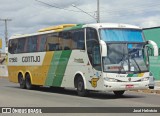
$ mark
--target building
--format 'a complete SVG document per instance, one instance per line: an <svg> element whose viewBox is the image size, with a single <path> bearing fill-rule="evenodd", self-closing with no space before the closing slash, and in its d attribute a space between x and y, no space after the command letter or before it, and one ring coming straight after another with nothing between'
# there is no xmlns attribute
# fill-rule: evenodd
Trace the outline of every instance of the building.
<svg viewBox="0 0 160 116"><path fill-rule="evenodd" d="M159 48L159 56L160 54L160 25L159 27L145 28L143 29L144 35L147 41L148 40L152 40L157 43L157 44ZM153 74L155 78L155 79L160 81L160 56L156 57L151 56L150 59L150 69Z"/></svg>

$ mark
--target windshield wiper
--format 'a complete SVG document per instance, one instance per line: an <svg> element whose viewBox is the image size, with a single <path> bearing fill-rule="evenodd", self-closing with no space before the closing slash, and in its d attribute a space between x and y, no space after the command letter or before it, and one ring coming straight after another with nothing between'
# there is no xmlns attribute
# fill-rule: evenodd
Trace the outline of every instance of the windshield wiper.
<svg viewBox="0 0 160 116"><path fill-rule="evenodd" d="M132 59L133 59L133 60L137 66L139 70L139 74L140 73L142 72L136 60L135 59L136 58L130 58Z"/></svg>
<svg viewBox="0 0 160 116"><path fill-rule="evenodd" d="M126 58L126 54L124 52L124 47L123 50L123 54L121 60L120 64L121 62L120 67L123 67L123 69L125 68L123 66L126 61L125 62ZM119 73L123 72L122 71L121 72L122 68L119 68ZM124 71L125 71L126 70L124 70Z"/></svg>
<svg viewBox="0 0 160 116"><path fill-rule="evenodd" d="M139 52L137 49L136 51L129 54L129 58L133 60L138 68L140 73L142 72L140 67L134 57L131 56Z"/></svg>

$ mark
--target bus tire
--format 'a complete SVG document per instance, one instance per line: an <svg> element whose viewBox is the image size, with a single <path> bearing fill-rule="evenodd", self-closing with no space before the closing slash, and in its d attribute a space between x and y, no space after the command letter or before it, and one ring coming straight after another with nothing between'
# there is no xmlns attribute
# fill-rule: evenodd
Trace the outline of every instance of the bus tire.
<svg viewBox="0 0 160 116"><path fill-rule="evenodd" d="M83 78L82 80L82 77L79 77L77 83L77 91L78 95L82 97L87 96L88 92L89 91L85 90Z"/></svg>
<svg viewBox="0 0 160 116"><path fill-rule="evenodd" d="M32 83L31 82L30 75L28 73L25 78L26 86L27 89L31 90L33 87Z"/></svg>
<svg viewBox="0 0 160 116"><path fill-rule="evenodd" d="M116 97L121 97L124 93L126 91L121 90L123 91L113 91Z"/></svg>
<svg viewBox="0 0 160 116"><path fill-rule="evenodd" d="M154 86L149 86L149 89L154 89Z"/></svg>
<svg viewBox="0 0 160 116"><path fill-rule="evenodd" d="M25 89L26 88L26 84L24 78L23 80L23 76L24 75L20 74L18 76L18 81L20 85L20 88Z"/></svg>

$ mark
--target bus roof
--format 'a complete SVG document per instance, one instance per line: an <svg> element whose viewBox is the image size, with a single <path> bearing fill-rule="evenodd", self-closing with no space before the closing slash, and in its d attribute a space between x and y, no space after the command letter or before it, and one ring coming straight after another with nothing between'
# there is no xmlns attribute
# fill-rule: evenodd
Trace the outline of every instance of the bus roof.
<svg viewBox="0 0 160 116"><path fill-rule="evenodd" d="M61 24L63 25L53 26L49 27L38 30L38 32L44 32L53 30L57 31L58 30L62 30L66 28L76 26L76 24Z"/></svg>
<svg viewBox="0 0 160 116"><path fill-rule="evenodd" d="M82 27L92 27L97 29L102 28L124 28L137 29L142 29L140 27L132 25L127 24L113 23L97 23L93 24L87 24Z"/></svg>
<svg viewBox="0 0 160 116"><path fill-rule="evenodd" d="M81 29L79 28L91 27L96 29L105 28L124 28L137 29L141 29L140 27L132 25L126 24L110 23L96 23L94 24L64 24L56 26L49 27L41 29L37 32L36 33L28 34L20 34L11 36L9 39L12 39L26 37L40 35L51 33L56 32L68 30Z"/></svg>
<svg viewBox="0 0 160 116"><path fill-rule="evenodd" d="M52 31L40 32L33 33L29 34L17 34L10 37L9 39L13 39L20 38L33 36L46 34L50 33L55 32L53 29Z"/></svg>

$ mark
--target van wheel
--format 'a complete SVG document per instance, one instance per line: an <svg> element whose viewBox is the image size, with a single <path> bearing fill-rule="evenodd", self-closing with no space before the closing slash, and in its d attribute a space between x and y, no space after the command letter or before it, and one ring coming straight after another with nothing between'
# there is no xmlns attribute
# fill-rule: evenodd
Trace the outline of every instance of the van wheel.
<svg viewBox="0 0 160 116"><path fill-rule="evenodd" d="M87 95L88 93L87 89L86 91L85 89L83 80L80 76L80 78L78 78L77 85L77 92L79 96L83 97Z"/></svg>
<svg viewBox="0 0 160 116"><path fill-rule="evenodd" d="M25 80L23 79L23 75L21 74L19 74L18 79L19 85L20 83L20 88L25 89L26 87Z"/></svg>
<svg viewBox="0 0 160 116"><path fill-rule="evenodd" d="M30 90L31 88L32 90L33 86L31 82L30 76L31 75L27 74L25 80L26 84L26 88Z"/></svg>
<svg viewBox="0 0 160 116"><path fill-rule="evenodd" d="M120 97L124 94L125 91L114 91L115 96Z"/></svg>

